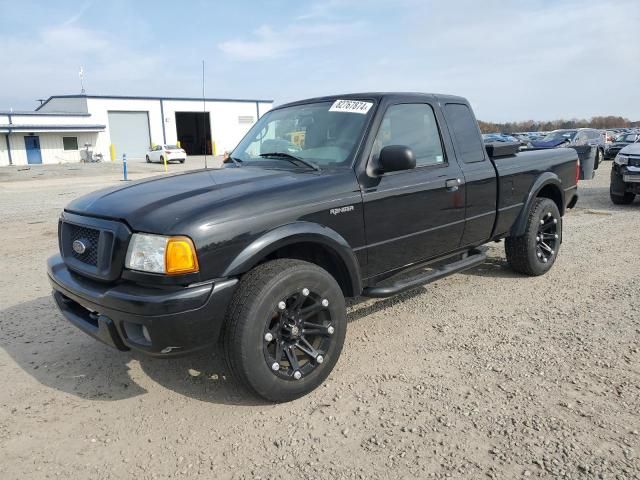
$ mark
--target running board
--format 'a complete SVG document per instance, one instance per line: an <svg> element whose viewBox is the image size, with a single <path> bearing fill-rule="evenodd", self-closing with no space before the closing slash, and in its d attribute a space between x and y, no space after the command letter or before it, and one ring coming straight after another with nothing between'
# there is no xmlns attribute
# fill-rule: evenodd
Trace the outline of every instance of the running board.
<svg viewBox="0 0 640 480"><path fill-rule="evenodd" d="M471 250L465 258L438 267L424 274L398 281L392 285L381 287L368 287L364 289L362 295L366 297L381 298L392 296L418 287L435 281L450 275L456 273L475 267L483 263L487 259L486 248Z"/></svg>

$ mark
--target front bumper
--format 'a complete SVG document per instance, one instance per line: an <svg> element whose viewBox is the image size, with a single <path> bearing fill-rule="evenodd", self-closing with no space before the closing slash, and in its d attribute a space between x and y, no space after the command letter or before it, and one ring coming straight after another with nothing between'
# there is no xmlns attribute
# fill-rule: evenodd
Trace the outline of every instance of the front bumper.
<svg viewBox="0 0 640 480"><path fill-rule="evenodd" d="M48 260L47 267L49 280L53 288L53 297L65 318L85 333L119 350L133 349L154 356L164 357L190 353L214 344L217 340L221 330L228 305L237 285L237 279L224 279L190 286L162 287L144 286L129 282L110 285L90 280L69 270L60 256L56 255Z"/></svg>
<svg viewBox="0 0 640 480"><path fill-rule="evenodd" d="M640 167L614 164L611 171L611 183L610 187L611 193L618 195L622 195L626 193L631 193L640 194Z"/></svg>

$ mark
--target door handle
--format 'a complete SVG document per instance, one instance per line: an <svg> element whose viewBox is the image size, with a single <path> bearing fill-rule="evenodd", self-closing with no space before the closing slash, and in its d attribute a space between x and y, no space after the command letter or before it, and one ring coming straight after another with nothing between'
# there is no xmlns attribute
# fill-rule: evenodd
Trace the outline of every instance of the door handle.
<svg viewBox="0 0 640 480"><path fill-rule="evenodd" d="M445 184L447 191L454 192L458 190L460 185L464 182L459 178L455 178L457 179L447 179L445 183Z"/></svg>

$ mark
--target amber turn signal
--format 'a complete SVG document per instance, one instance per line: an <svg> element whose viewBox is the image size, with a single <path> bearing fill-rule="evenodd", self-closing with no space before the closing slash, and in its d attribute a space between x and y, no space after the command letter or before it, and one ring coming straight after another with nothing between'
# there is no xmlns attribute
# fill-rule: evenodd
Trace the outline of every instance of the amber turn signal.
<svg viewBox="0 0 640 480"><path fill-rule="evenodd" d="M191 239L183 236L170 237L167 242L165 253L165 269L166 273L171 275L182 274L197 272L199 268L195 247Z"/></svg>

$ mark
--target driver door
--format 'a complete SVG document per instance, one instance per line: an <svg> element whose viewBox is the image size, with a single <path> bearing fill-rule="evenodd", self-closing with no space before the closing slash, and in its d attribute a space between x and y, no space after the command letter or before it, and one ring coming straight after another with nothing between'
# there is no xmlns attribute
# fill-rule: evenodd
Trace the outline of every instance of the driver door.
<svg viewBox="0 0 640 480"><path fill-rule="evenodd" d="M465 197L464 178L453 153L447 155L433 105L426 103L400 103L388 106L375 140L369 162L376 162L381 149L388 145L402 145L410 147L416 156L416 168L408 170L379 174L374 185L363 189L364 213L368 260L368 278L408 265L442 255L459 247L464 229L465 213Z"/></svg>

